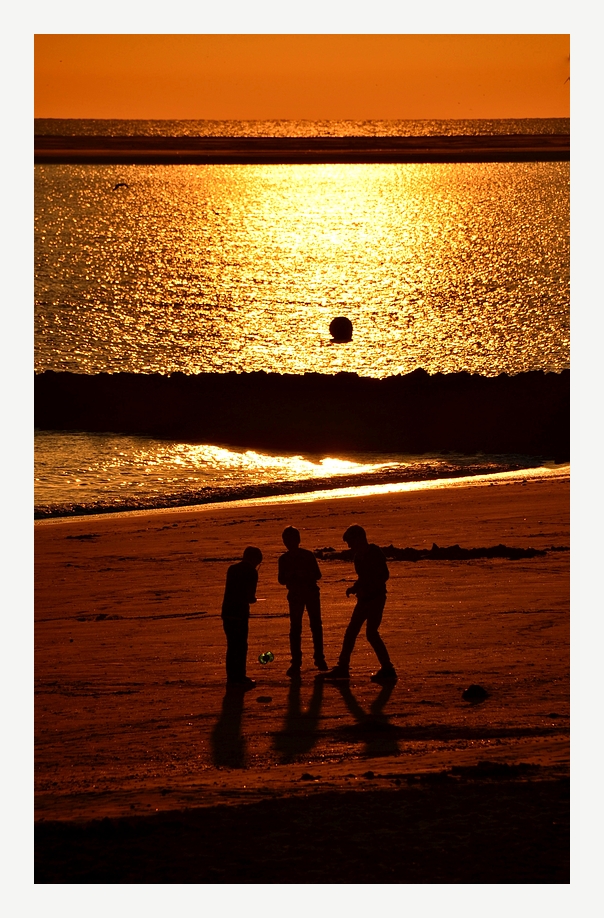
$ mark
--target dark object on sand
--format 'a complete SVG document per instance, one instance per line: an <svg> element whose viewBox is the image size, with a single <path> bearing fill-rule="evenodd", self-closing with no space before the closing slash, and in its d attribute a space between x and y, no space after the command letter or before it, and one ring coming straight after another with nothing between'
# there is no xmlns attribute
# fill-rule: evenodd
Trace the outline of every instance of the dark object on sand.
<svg viewBox="0 0 604 918"><path fill-rule="evenodd" d="M121 188L127 188L129 187L128 183L124 182L119 182L115 184L114 189L115 190Z"/></svg>
<svg viewBox="0 0 604 918"><path fill-rule="evenodd" d="M488 697L489 693L481 686L477 684L471 684L462 694L463 699L474 704L482 702Z"/></svg>
<svg viewBox="0 0 604 918"><path fill-rule="evenodd" d="M352 322L346 317L339 316L333 319L329 327L330 334L335 342L349 342L352 338L353 329Z"/></svg>
<svg viewBox="0 0 604 918"><path fill-rule="evenodd" d="M569 552L569 546L551 546L545 549L525 548L500 544L496 546L482 547L462 548L457 544L446 547L440 547L434 542L431 549L399 548L392 545L380 547L387 560L402 561L414 563L425 560L450 560L459 561L488 558L504 558L510 560L516 560L524 558L544 557L550 552ZM314 550L315 556L323 561L350 560L351 556L350 550L337 551L332 548L323 548Z"/></svg>
<svg viewBox="0 0 604 918"><path fill-rule="evenodd" d="M266 664L271 662L274 660L274 656L271 651L267 651L260 654L258 659L261 664Z"/></svg>

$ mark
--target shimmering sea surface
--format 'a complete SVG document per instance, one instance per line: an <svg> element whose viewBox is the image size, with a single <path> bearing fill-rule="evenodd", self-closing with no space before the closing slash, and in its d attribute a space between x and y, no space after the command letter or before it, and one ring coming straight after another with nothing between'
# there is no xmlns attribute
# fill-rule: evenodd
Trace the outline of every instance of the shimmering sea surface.
<svg viewBox="0 0 604 918"><path fill-rule="evenodd" d="M35 368L88 373L127 371L138 373L266 371L285 373L353 371L374 378L407 373L420 366L430 372L516 373L532 369L559 371L569 365L569 166L566 162L521 164L140 166L37 166L35 190ZM351 343L333 347L328 324L337 315L348 315L355 329Z"/></svg>
<svg viewBox="0 0 604 918"><path fill-rule="evenodd" d="M40 517L89 512L118 511L176 506L338 488L483 475L515 470L543 464L525 457L437 455L409 456L362 453L341 457L306 455L273 455L254 450L236 450L221 446L164 441L146 437L76 432L37 431L36 436L35 465L35 498L36 516Z"/></svg>
<svg viewBox="0 0 604 918"><path fill-rule="evenodd" d="M41 119L35 119L35 135L79 136L84 135L107 136L192 136L251 137L374 136L416 136L464 134L468 135L514 133L569 133L570 119L563 118L545 119L531 119L383 120L355 121L351 120L319 121L264 120L260 121L197 120Z"/></svg>
<svg viewBox="0 0 604 918"><path fill-rule="evenodd" d="M559 371L570 366L569 229L569 163L477 164L116 166L43 165L35 167L35 371L170 373L226 372L325 373L348 371L375 378L407 373L421 366L430 373L466 371L489 376L533 370ZM36 507L116 506L137 500L160 503L179 495L192 503L202 488L229 494L229 489L364 474L406 476L413 461L429 475L446 474L447 458L432 457L429 470L419 457L282 457L136 439L46 432L36 434ZM292 123L36 122L36 133L86 133L248 136L548 132L568 130L568 122L422 122ZM334 344L328 331L331 320L342 314L353 322L353 338L348 344Z"/></svg>

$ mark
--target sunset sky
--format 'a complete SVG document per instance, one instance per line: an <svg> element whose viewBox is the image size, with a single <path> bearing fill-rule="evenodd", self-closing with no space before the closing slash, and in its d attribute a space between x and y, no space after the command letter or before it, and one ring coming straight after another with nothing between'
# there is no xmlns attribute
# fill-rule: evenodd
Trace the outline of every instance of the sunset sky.
<svg viewBox="0 0 604 918"><path fill-rule="evenodd" d="M385 119L569 117L570 111L570 36L563 34L504 35L334 34L237 35L233 34L178 35L46 34L35 36L35 116L62 118L235 119L251 120L274 119Z"/></svg>

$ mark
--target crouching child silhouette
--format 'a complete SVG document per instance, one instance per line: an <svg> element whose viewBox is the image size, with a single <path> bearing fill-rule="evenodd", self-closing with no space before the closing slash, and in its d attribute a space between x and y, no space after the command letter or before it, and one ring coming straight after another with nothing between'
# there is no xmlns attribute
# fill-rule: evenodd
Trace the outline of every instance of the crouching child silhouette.
<svg viewBox="0 0 604 918"><path fill-rule="evenodd" d="M250 605L256 602L256 588L258 580L257 569L262 560L262 553L258 547L249 546L244 549L242 560L228 567L221 617L227 641L226 662L227 684L240 686L244 688L254 688L256 683L246 675Z"/></svg>
<svg viewBox="0 0 604 918"><path fill-rule="evenodd" d="M278 564L278 582L288 588L287 600L289 604L291 665L286 674L293 677L300 675L302 660L302 624L304 609L308 612L314 650L314 662L319 670L326 671L328 667L324 657L323 634L320 600L320 592L317 581L321 578L321 572L315 557L311 551L300 547L300 532L290 525L283 531L282 538L287 550L280 556Z"/></svg>
<svg viewBox="0 0 604 918"><path fill-rule="evenodd" d="M396 681L397 677L386 647L379 633L379 629L386 600L386 583L389 578L389 571L384 554L378 546L368 542L365 531L361 526L353 525L346 530L342 538L352 550L357 581L345 591L347 596L356 595L357 601L344 637L338 665L325 676L328 680L349 679L350 660L355 643L362 626L366 621L366 637L376 654L381 665L381 669L370 677L372 682L385 683Z"/></svg>

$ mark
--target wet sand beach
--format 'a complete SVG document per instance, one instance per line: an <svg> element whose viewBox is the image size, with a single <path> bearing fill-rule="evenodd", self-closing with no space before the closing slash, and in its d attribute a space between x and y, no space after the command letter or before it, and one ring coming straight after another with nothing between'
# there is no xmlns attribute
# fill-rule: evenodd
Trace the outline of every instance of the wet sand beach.
<svg viewBox="0 0 604 918"><path fill-rule="evenodd" d="M364 883L569 883L569 475L549 475L379 495L233 504L37 522L35 526L35 882ZM379 546L537 549L535 556L390 562L389 592L381 632L400 676L395 686L380 687L368 679L377 662L361 631L352 660L350 683L328 684L316 678L308 622L304 622L302 681L290 682L286 591L276 582L282 530L289 524L299 527L304 548L343 550L342 534L350 523L360 523ZM264 553L250 625L248 674L258 681L255 691L226 691L220 607L227 568L250 543ZM351 561L320 560L326 659L334 665L353 604L344 591L355 580ZM489 694L484 703L472 704L461 697L470 684L481 684ZM262 666L257 655L270 648L275 662Z"/></svg>

